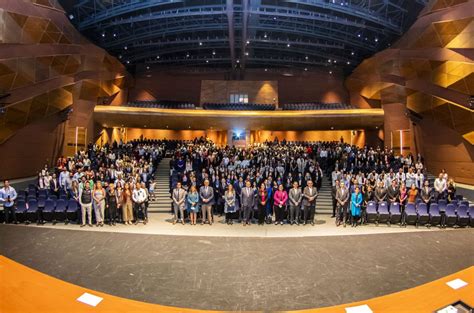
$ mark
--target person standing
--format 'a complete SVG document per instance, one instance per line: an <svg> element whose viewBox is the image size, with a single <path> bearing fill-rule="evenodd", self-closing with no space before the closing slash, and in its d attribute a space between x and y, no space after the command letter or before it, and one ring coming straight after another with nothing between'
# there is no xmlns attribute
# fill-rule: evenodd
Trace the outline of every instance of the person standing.
<svg viewBox="0 0 474 313"><path fill-rule="evenodd" d="M184 210L186 203L186 195L187 195L186 191L182 188L182 184L181 182L177 182L176 186L173 191L172 194L173 205L174 213L173 225L175 225L179 220L184 226ZM178 217L179 215L181 218L180 220Z"/></svg>
<svg viewBox="0 0 474 313"><path fill-rule="evenodd" d="M191 225L196 225L197 216L197 212L198 214L200 210L199 203L199 195L197 191L197 189L195 185L191 185L190 190L187 194L187 209L190 217L190 221Z"/></svg>
<svg viewBox="0 0 474 313"><path fill-rule="evenodd" d="M316 199L318 195L318 193L311 180L307 180L307 185L304 189L303 194L303 204L304 208L303 217L303 225L306 225L307 222L310 222L313 227L315 225L314 221L315 209Z"/></svg>
<svg viewBox="0 0 474 313"><path fill-rule="evenodd" d="M4 202L3 203L5 214L5 223L9 224L10 219L10 215L12 218L14 223L18 225L17 217L16 219L15 205L15 201L17 197L17 193L15 189L11 186L10 185L8 180L4 180L4 187L0 189L0 202Z"/></svg>
<svg viewBox="0 0 474 313"><path fill-rule="evenodd" d="M102 186L102 182L98 181L95 186L93 194L93 200L94 206L93 204L96 220L96 226L101 228L104 224L105 202L105 191Z"/></svg>
<svg viewBox="0 0 474 313"><path fill-rule="evenodd" d="M134 203L134 208L135 224L138 224L139 218L139 212L142 211L144 224L146 224L146 212L145 203L147 199L147 194L145 189L141 186L140 182L137 181L135 186L136 186L132 193L132 199Z"/></svg>
<svg viewBox="0 0 474 313"><path fill-rule="evenodd" d="M109 226L114 226L116 225L116 221L117 211L119 200L118 194L113 183L111 183L110 182L108 191L106 193L106 209L109 222Z"/></svg>
<svg viewBox="0 0 474 313"><path fill-rule="evenodd" d="M387 189L387 198L389 203L392 204L396 202L398 202L399 195L399 191L396 180L392 180L391 184Z"/></svg>
<svg viewBox="0 0 474 313"><path fill-rule="evenodd" d="M344 182L340 182L340 186L337 190L336 195L337 206L336 217L336 226L340 226L342 222L345 228L346 227L347 221L347 212L349 201L349 189L346 187Z"/></svg>
<svg viewBox="0 0 474 313"><path fill-rule="evenodd" d="M445 196L447 188L447 183L444 177L444 173L440 173L438 178L435 179L434 184L435 194L435 198L436 200L445 199Z"/></svg>
<svg viewBox="0 0 474 313"><path fill-rule="evenodd" d="M226 222L229 226L233 224L232 213L233 215L236 211L236 193L234 189L232 184L228 184L227 189L224 194L224 210Z"/></svg>
<svg viewBox="0 0 474 313"><path fill-rule="evenodd" d="M252 211L255 204L255 195L252 188L251 187L251 183L248 179L246 182L246 186L242 189L241 194L241 210L243 210L243 220L242 222L243 226L248 225L250 225L250 216Z"/></svg>
<svg viewBox="0 0 474 313"><path fill-rule="evenodd" d="M351 221L352 227L356 227L361 213L361 208L363 200L362 193L361 195L359 186L356 186L355 189L354 193L352 193L351 198Z"/></svg>
<svg viewBox="0 0 474 313"><path fill-rule="evenodd" d="M335 179L335 180L332 185L331 195L332 197L332 212L333 212L331 217L336 217L337 200L336 198L337 190L339 189L340 185L339 179ZM334 172L333 175L334 177ZM337 220L336 223L337 225Z"/></svg>
<svg viewBox="0 0 474 313"><path fill-rule="evenodd" d="M380 204L382 202L386 201L387 195L387 190L384 186L384 184L381 180L378 184L377 188L375 190L375 197L376 201Z"/></svg>
<svg viewBox="0 0 474 313"><path fill-rule="evenodd" d="M201 201L202 213L202 221L201 223L203 226L206 221L206 215L210 226L211 224L212 226L212 207L214 204L214 192L213 188L209 186L209 180L205 178L204 183L204 184L200 189L199 193Z"/></svg>
<svg viewBox="0 0 474 313"><path fill-rule="evenodd" d="M302 198L303 200L303 195L301 189L301 187L300 189L297 181L293 182L293 188L290 189L288 197L289 199L289 216L290 224L292 225L294 224L299 225L299 220Z"/></svg>
<svg viewBox="0 0 474 313"><path fill-rule="evenodd" d="M126 182L128 183L125 183L124 188L122 194L122 208L123 220L126 225L130 225L132 224L133 216L132 192L130 187L130 183Z"/></svg>
<svg viewBox="0 0 474 313"><path fill-rule="evenodd" d="M284 216L285 214L287 201L288 199L288 195L286 191L284 189L283 184L279 184L278 189L275 193L274 198L274 207L276 220L275 223L276 226L278 224L283 225Z"/></svg>
<svg viewBox="0 0 474 313"><path fill-rule="evenodd" d="M93 203L92 191L90 187L90 184L84 184L84 187L80 190L79 201L81 207L81 211L82 219L81 227L84 227L86 223L86 214L87 216L87 225L91 227L92 227L92 201Z"/></svg>
<svg viewBox="0 0 474 313"><path fill-rule="evenodd" d="M427 179L425 182L424 180L424 185L420 193L422 201L429 207L432 197L432 190L429 185L429 181Z"/></svg>
<svg viewBox="0 0 474 313"><path fill-rule="evenodd" d="M266 213L266 207L268 199L268 194L265 183L262 182L260 185L260 189L258 191L257 197L258 203L257 208L258 206L258 225L264 225Z"/></svg>

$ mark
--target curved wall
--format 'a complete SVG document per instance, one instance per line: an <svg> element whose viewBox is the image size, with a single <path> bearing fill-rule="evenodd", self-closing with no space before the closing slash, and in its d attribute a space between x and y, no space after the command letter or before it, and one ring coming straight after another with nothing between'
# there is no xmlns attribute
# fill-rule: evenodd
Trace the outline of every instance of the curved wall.
<svg viewBox="0 0 474 313"><path fill-rule="evenodd" d="M72 26L56 0L1 0L0 8L0 92L9 96L3 99L5 112L0 114L0 178L14 178L34 175L45 163L51 163L62 151L64 142L67 147L69 130L80 126L87 130L87 140L91 140L95 134L92 116L94 107L99 98L112 102L117 101L122 102L126 94L123 89L127 79L127 72L123 66L106 52L88 41ZM69 108L74 109L65 123L67 114L60 113Z"/></svg>
<svg viewBox="0 0 474 313"><path fill-rule="evenodd" d="M425 157L428 168L431 172L435 173L444 168L459 182L474 184L474 111L468 108L469 97L474 94L474 1L459 0L455 1L433 0L427 6L414 24L396 44L368 59L364 60L346 80L346 85L350 93L351 103L360 107L382 107L385 112L385 144L390 147L390 134L399 130L411 129L412 152L422 152ZM407 114L407 108L412 112Z"/></svg>

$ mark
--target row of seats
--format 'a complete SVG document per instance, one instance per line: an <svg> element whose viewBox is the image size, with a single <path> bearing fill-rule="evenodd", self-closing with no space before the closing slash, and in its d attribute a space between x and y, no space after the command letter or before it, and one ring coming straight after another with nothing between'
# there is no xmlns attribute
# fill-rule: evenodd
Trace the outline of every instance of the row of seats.
<svg viewBox="0 0 474 313"><path fill-rule="evenodd" d="M220 110L243 111L249 110L253 111L274 111L275 109L275 105L271 104L266 104L246 103L204 103L202 108L209 110Z"/></svg>
<svg viewBox="0 0 474 313"><path fill-rule="evenodd" d="M325 103L315 102L313 103L295 103L283 104L282 109L285 110L299 111L300 110L327 110L346 109L350 109L353 107L351 106L346 104L340 103Z"/></svg>
<svg viewBox="0 0 474 313"><path fill-rule="evenodd" d="M445 212L447 226L474 226L474 206L468 206L469 204L466 200L458 205L451 203L430 203L429 206L424 202L406 204L404 213L405 223L417 226L420 225L435 226L441 224L441 212ZM367 222L377 224L381 223L394 224L402 222L402 213L399 203L393 203L389 205L387 202L378 203L371 201L368 202L366 211L367 217Z"/></svg>
<svg viewBox="0 0 474 313"><path fill-rule="evenodd" d="M46 189L36 189L36 186L32 185L29 185L28 189L24 190L20 190L18 191L17 200L40 199L53 199L57 200L59 198L67 200L69 199L68 192L63 189L59 189L58 194L53 194L50 190Z"/></svg>
<svg viewBox="0 0 474 313"><path fill-rule="evenodd" d="M136 101L128 102L127 106L133 107L146 108L151 108L172 109L195 109L195 104L193 103L184 102L168 101L162 101L149 100L145 101Z"/></svg>
<svg viewBox="0 0 474 313"><path fill-rule="evenodd" d="M21 199L17 201L16 211L17 217L27 223L38 221L38 213L41 212L43 219L47 221L65 221L66 223L77 220L79 204L75 199L65 200L67 199L57 199L51 198L47 199L42 202L40 198L36 199L30 198L26 201Z"/></svg>

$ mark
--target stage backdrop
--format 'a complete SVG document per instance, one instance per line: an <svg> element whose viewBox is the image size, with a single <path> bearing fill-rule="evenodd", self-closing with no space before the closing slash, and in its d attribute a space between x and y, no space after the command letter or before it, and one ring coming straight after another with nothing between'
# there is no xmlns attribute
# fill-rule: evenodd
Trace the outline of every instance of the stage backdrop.
<svg viewBox="0 0 474 313"><path fill-rule="evenodd" d="M224 103L235 102L230 100L232 95L244 95L248 96L248 103L267 104L273 104L278 105L278 81L241 81L219 80L202 80L201 85L200 103Z"/></svg>

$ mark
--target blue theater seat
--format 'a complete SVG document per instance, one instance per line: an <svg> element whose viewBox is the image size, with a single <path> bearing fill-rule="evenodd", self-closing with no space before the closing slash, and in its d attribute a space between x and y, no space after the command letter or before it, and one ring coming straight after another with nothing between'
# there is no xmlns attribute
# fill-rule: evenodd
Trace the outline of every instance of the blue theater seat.
<svg viewBox="0 0 474 313"><path fill-rule="evenodd" d="M449 226L455 226L457 221L456 208L453 204L447 204L445 213L446 215L446 225Z"/></svg>
<svg viewBox="0 0 474 313"><path fill-rule="evenodd" d="M389 210L388 203L384 201L384 202L379 203L378 208L378 223L386 223L390 224L390 214Z"/></svg>
<svg viewBox="0 0 474 313"><path fill-rule="evenodd" d="M468 206L464 205L460 205L457 209L457 215L458 219L457 220L457 225L461 227L464 227L469 225L469 219L468 210L469 210Z"/></svg>
<svg viewBox="0 0 474 313"><path fill-rule="evenodd" d="M436 203L431 203L429 208L430 220L430 225L433 226L439 225L441 221L441 215L439 209L439 205Z"/></svg>
<svg viewBox="0 0 474 313"><path fill-rule="evenodd" d="M390 223L392 224L401 223L401 217L400 204L397 202L390 204Z"/></svg>
<svg viewBox="0 0 474 313"><path fill-rule="evenodd" d="M373 201L369 201L367 204L366 213L367 211L367 220L370 224L371 223L377 222L378 215L377 210L377 204Z"/></svg>
<svg viewBox="0 0 474 313"><path fill-rule="evenodd" d="M426 203L425 203L422 202L417 205L417 209L418 217L417 226L420 225L424 225L428 224L430 220L430 216L428 211L428 207Z"/></svg>
<svg viewBox="0 0 474 313"><path fill-rule="evenodd" d="M53 220L56 221L65 221L66 219L67 201L64 199L58 199L56 203L56 207L55 207Z"/></svg>
<svg viewBox="0 0 474 313"><path fill-rule="evenodd" d="M405 218L406 224L415 225L417 224L418 220L418 215L416 211L416 208L414 203L407 203L405 206Z"/></svg>

